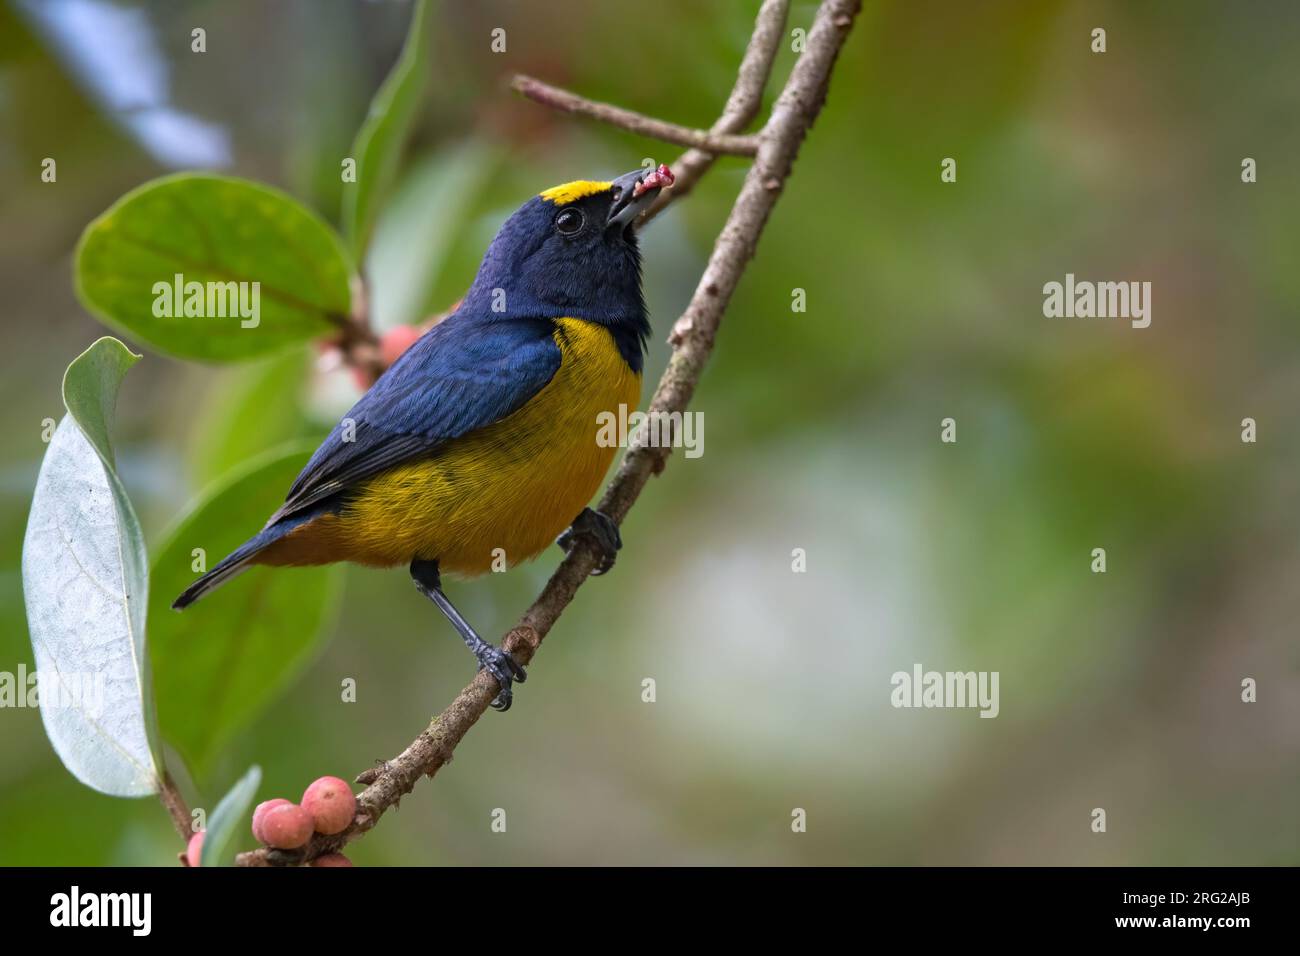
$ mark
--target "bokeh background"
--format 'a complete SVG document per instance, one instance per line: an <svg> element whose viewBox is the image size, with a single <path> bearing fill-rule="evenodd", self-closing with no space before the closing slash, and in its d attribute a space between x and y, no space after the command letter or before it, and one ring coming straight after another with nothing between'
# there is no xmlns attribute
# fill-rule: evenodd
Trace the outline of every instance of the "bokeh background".
<svg viewBox="0 0 1300 956"><path fill-rule="evenodd" d="M1300 570L1298 539L1300 221L1300 11L1290 2L867 2L835 75L830 97L731 307L696 403L706 423L703 457L674 457L631 514L617 571L585 588L547 641L509 715L487 714L436 781L422 785L349 853L358 864L1293 864L1297 862ZM31 664L18 567L27 510L65 365L105 330L74 299L70 256L81 229L127 189L176 168L213 168L276 184L337 222L339 162L401 43L409 7L399 2L37 0L0 4L0 262L4 368L0 389L0 670ZM519 100L504 85L516 70L687 124L709 125L727 95L756 3L446 3L435 4L436 73L369 262L381 326L416 321L459 297L499 221L530 194L565 179L609 176L677 151ZM199 774L178 769L191 802L208 806L253 762L266 774L259 798L291 796L323 772L347 777L400 750L473 672L462 646L402 573L349 569L329 627L292 682ZM237 460L296 436L319 437L357 394L346 372L322 370L313 350L252 366L206 367L147 353L123 387L118 459L151 546L196 493ZM157 802L108 799L78 784L54 758L35 710L0 710L0 864L169 864L179 846ZM666 360L665 333L688 299L745 168L728 159L644 236L646 289L655 327L645 395ZM1041 287L1064 276L1153 282L1153 324L1043 318ZM999 671L1002 713L891 708L889 675L919 662L929 669ZM484 634L501 635L537 593L559 550L522 569L455 586L453 597ZM809 26L815 4L796 2L788 26ZM940 184L941 158L958 159L958 183ZM1091 548L1107 548L1108 573L1090 573ZM958 443L940 443L939 421L957 419ZM1108 29L1108 53L1089 51L1093 27ZM776 90L795 58L786 43L775 70ZM207 54L190 53L192 27L207 29ZM38 178L45 156L58 157L57 184ZM1108 833L1090 832L1092 808L1107 809ZM1259 183L1241 183L1242 158L1257 160ZM1244 677L1259 681L1258 703L1240 702ZM507 53L489 51L492 28L507 29ZM1239 440L1245 416L1258 420L1259 442ZM339 702L343 678L357 679L357 703ZM807 573L791 573L791 549L807 549ZM794 807L807 809L808 833L790 832ZM490 813L506 808L508 833L491 833ZM793 288L807 290L807 313L791 312ZM657 703L640 700L645 677L657 680Z"/></svg>

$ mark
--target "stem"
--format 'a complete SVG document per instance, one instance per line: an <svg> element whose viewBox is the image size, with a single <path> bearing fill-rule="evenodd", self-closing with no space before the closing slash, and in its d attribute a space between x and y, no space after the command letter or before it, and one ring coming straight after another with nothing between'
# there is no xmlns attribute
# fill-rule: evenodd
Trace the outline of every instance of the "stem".
<svg viewBox="0 0 1300 956"><path fill-rule="evenodd" d="M171 776L164 769L159 794L159 798L170 817L174 826L181 837L187 844L193 834L192 819L189 808Z"/></svg>
<svg viewBox="0 0 1300 956"><path fill-rule="evenodd" d="M589 117L636 134L679 145L693 147L711 152L744 156L754 156L758 145L755 137L695 129L674 124L615 106L592 100L525 75L518 75L512 80L511 87L529 99L560 111Z"/></svg>

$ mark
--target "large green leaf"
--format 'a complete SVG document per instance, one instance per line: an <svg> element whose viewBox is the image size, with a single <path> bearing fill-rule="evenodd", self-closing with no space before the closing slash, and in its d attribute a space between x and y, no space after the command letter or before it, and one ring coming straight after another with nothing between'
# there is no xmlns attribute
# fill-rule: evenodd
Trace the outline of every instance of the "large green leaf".
<svg viewBox="0 0 1300 956"><path fill-rule="evenodd" d="M393 181L406 137L423 93L429 67L427 12L427 0L416 0L401 55L371 102L368 114L353 144L352 155L356 162L356 182L345 185L342 215L344 231L355 259L362 263L370 239L379 205Z"/></svg>
<svg viewBox="0 0 1300 956"><path fill-rule="evenodd" d="M335 330L338 319L349 315L351 264L338 236L319 217L283 193L242 179L186 173L154 180L130 192L86 228L76 252L76 287L83 304L109 325L160 350L184 358L225 361L267 354ZM186 315L187 283L200 283L204 293L201 315ZM179 302L173 293L179 277L183 293Z"/></svg>
<svg viewBox="0 0 1300 956"><path fill-rule="evenodd" d="M261 769L255 764L227 793L208 817L208 823L203 841L200 864L204 867L222 866L232 858L231 845L247 814L261 780Z"/></svg>
<svg viewBox="0 0 1300 956"><path fill-rule="evenodd" d="M147 558L138 521L115 471L111 434L118 390L127 370L139 359L117 340L105 336L69 365L62 386L67 413L51 440L37 480L23 548L23 583L30 635L40 680L40 708L46 731L57 754L72 774L92 788L115 796L141 796L158 792L162 766L145 643L145 614L148 598Z"/></svg>
<svg viewBox="0 0 1300 956"><path fill-rule="evenodd" d="M283 502L285 492L304 465L314 444L296 443L289 448L269 452L205 492L165 539L152 569L153 595L149 608L152 655L160 721L165 736L199 772L206 768L218 747L249 722L313 655L334 619L341 578L339 568L255 568L208 595L181 614L170 609L171 601L196 578L193 551L203 548L208 569L262 527L267 517Z"/></svg>

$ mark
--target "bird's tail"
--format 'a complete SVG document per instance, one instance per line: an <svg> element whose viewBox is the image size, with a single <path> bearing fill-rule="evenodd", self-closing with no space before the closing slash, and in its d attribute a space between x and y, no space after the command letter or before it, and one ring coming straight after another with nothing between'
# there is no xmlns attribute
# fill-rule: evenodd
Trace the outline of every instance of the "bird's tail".
<svg viewBox="0 0 1300 956"><path fill-rule="evenodd" d="M182 610L207 593L246 570L250 565L250 560L269 543L260 540L264 535L260 534L241 546L204 574L180 594L171 605L174 610Z"/></svg>
<svg viewBox="0 0 1300 956"><path fill-rule="evenodd" d="M314 512L284 519L269 525L226 557L182 592L171 605L174 610L183 610L204 595L248 569L258 554L296 528L315 517Z"/></svg>

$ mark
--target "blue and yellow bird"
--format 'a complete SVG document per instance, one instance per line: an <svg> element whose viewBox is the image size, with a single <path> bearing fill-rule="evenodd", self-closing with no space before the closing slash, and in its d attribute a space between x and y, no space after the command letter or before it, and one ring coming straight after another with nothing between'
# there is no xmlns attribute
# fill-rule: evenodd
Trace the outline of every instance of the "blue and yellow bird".
<svg viewBox="0 0 1300 956"><path fill-rule="evenodd" d="M493 706L503 711L510 706L512 680L524 681L526 673L509 655L481 638L447 599L440 574L481 575L501 554L509 565L538 556L556 537L566 547L575 535L591 536L603 554L599 572L608 569L620 544L617 526L607 517L586 507L603 479L616 449L597 440L602 413L631 412L639 401L645 341L650 329L642 293L636 220L673 177L663 165L652 171L638 170L611 181L575 181L551 188L530 199L505 222L487 250L472 286L456 311L416 341L343 417L313 455L263 529L184 591L172 605L179 610L252 565L298 566L350 561L379 568L407 564L417 588L437 605L501 688Z"/></svg>

